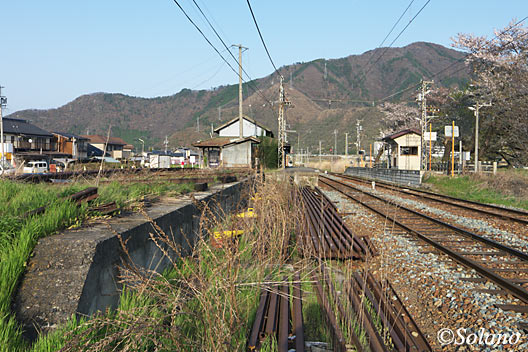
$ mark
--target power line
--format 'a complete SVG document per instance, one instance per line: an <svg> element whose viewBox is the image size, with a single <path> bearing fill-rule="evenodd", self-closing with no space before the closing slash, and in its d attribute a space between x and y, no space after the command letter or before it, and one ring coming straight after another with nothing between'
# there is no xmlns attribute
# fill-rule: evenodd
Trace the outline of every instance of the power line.
<svg viewBox="0 0 528 352"><path fill-rule="evenodd" d="M280 76L280 73L279 73L277 68L273 61L268 49L264 40L261 32L257 22L253 11L249 0L247 0L247 3L252 16L253 20L258 32L259 36L264 47L268 57L272 65L279 76Z"/></svg>
<svg viewBox="0 0 528 352"><path fill-rule="evenodd" d="M468 53L461 58L452 63L443 69L437 72L430 77L432 80L444 72L467 59L472 53ZM377 100L376 103L382 102L391 98L399 94L404 93L417 87L421 85L421 82L409 87ZM491 40L498 38L506 32L516 26L528 19L528 15L522 19L514 24L505 29L498 34L494 36ZM466 68L463 67L452 73L455 74ZM519 37L521 38L528 35L528 32ZM509 43L513 42L513 38Z"/></svg>
<svg viewBox="0 0 528 352"><path fill-rule="evenodd" d="M391 29L382 41L378 46L377 49L381 48L390 35L401 20L405 14L409 9L415 0L411 0L409 4L405 10L404 10ZM375 55L373 50L372 54L369 58L365 67L369 67L370 63ZM364 71L359 71L357 75L356 75L354 79L355 79Z"/></svg>
<svg viewBox="0 0 528 352"><path fill-rule="evenodd" d="M422 7L409 22L399 33L396 37L390 44L389 46L385 48L385 49L377 59L372 66L370 66L366 73L363 75L365 76L369 73L372 67L376 65L383 56L384 56L388 49L392 47L392 46L395 42L404 32L417 17L424 9L430 2L432 0L428 0Z"/></svg>
<svg viewBox="0 0 528 352"><path fill-rule="evenodd" d="M178 7L189 21L196 29L202 36L206 41L222 59L231 69L234 72L238 75L238 73L214 45L207 37L199 27L190 17L182 6L181 6L177 0L172 0ZM203 12L199 7L195 1L193 1L207 21L212 28L214 28ZM272 110L271 106L271 101L264 96L263 93L260 93L266 102L270 104L270 108L274 114L273 108ZM214 32L219 36L215 29ZM221 40L223 44L227 47L223 41ZM230 51L228 52L232 55ZM234 60L239 62L236 59ZM255 89L251 87L253 90Z"/></svg>
<svg viewBox="0 0 528 352"><path fill-rule="evenodd" d="M195 0L193 0L193 2L200 12L217 37L228 51L230 55L237 64L238 66L239 62L233 54L229 49L225 42L219 34L208 18L202 10ZM254 81L253 80L245 70L242 66L242 70L244 74L248 77L250 81ZM258 94L261 94L265 101L271 104L269 99L264 95L265 94L261 92ZM256 92L257 92L252 86L251 88ZM258 88L256 89L260 91Z"/></svg>

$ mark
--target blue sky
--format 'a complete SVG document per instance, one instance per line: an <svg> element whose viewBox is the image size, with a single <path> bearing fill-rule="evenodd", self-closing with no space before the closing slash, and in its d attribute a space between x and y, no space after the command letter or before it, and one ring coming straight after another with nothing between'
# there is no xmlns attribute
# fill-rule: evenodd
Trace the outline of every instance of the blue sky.
<svg viewBox="0 0 528 352"><path fill-rule="evenodd" d="M237 77L222 61L187 20L172 0L101 0L83 1L61 0L39 1L35 0L15 1L2 0L0 16L1 29L0 82L8 99L7 114L29 108L51 108L63 105L80 95L95 92L117 92L135 96L150 97L175 94L183 88L204 89L237 82ZM252 0L252 6L271 54L277 66L321 58L337 58L360 53L377 47L411 0L329 1L301 0ZM521 19L528 15L528 0L432 0L393 46L403 46L416 41L427 41L449 46L451 37L461 32L492 36L495 28L504 28L512 18ZM244 67L254 79L271 73L273 69L260 42L245 0L196 0L217 28L227 44L241 43L250 49L243 56ZM209 29L191 0L178 0L219 49L224 49ZM428 0L415 0L410 9L386 43L391 41Z"/></svg>

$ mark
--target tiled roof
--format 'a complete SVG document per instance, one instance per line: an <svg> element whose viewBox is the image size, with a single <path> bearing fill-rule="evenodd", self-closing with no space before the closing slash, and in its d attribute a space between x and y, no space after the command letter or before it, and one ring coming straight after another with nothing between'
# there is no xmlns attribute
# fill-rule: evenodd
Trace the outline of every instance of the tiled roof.
<svg viewBox="0 0 528 352"><path fill-rule="evenodd" d="M56 135L57 135L71 139L74 138L78 140L88 140L88 138L73 134L64 132L51 132Z"/></svg>
<svg viewBox="0 0 528 352"><path fill-rule="evenodd" d="M89 139L91 144L105 144L107 140L108 139L104 136L98 135L84 135L80 136ZM127 144L125 141L118 137L110 137L108 140L108 144L117 145L121 145L125 146Z"/></svg>
<svg viewBox="0 0 528 352"><path fill-rule="evenodd" d="M26 135L47 136L51 137L52 135L51 133L40 128L26 121L21 119L7 118L3 117L3 125L4 133L13 134L17 135L18 134Z"/></svg>
<svg viewBox="0 0 528 352"><path fill-rule="evenodd" d="M192 144L193 146L198 147L222 147L226 145L231 143L231 141L236 139L238 138L228 137L216 137L218 138L213 138L206 140L197 142Z"/></svg>
<svg viewBox="0 0 528 352"><path fill-rule="evenodd" d="M383 140L392 140L407 134L411 134L410 133L421 135L420 131L416 129L407 129L400 131L388 136L384 137Z"/></svg>
<svg viewBox="0 0 528 352"><path fill-rule="evenodd" d="M208 140L202 141L192 144L193 146L202 148L205 147L223 147L231 144L235 144L242 143L248 141L252 141L260 144L260 140L255 137L251 136L247 137L241 139L237 137L220 137L212 138Z"/></svg>

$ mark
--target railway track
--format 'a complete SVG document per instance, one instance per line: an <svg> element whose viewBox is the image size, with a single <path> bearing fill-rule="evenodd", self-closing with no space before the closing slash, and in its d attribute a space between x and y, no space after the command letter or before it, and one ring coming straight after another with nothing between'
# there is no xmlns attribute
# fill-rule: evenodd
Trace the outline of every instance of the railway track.
<svg viewBox="0 0 528 352"><path fill-rule="evenodd" d="M528 211L526 211L515 209L510 209L494 205L481 203L462 199L415 188L400 186L391 183L375 180L375 186L418 198L425 199L458 208L501 219L516 222L521 224L528 225ZM373 181L362 178L347 175L335 173L331 173L332 176L364 184L369 184Z"/></svg>
<svg viewBox="0 0 528 352"><path fill-rule="evenodd" d="M528 312L528 254L468 231L464 230L408 208L394 204L390 201L350 184L324 176L320 176L319 183L341 193L348 198L363 205L367 208L385 218L397 227L395 232L403 234L410 233L440 251L444 253L457 262L477 272L482 277L478 278L469 278L468 281L491 281L501 289L491 292L498 295L505 295L510 294L521 301L524 305L495 305L500 308L520 312Z"/></svg>

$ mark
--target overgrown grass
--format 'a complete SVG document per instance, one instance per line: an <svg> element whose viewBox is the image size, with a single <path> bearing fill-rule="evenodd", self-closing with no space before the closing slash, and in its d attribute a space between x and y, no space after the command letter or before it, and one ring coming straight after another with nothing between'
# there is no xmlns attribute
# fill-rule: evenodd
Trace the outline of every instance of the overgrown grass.
<svg viewBox="0 0 528 352"><path fill-rule="evenodd" d="M172 351L242 351L246 349L247 338L254 320L263 282L276 281L292 273L283 265L289 262L297 265L288 249L289 236L295 233L299 211L288 204L288 185L275 183L265 189L261 188L253 205L257 218L240 218L222 214L217 217L212 216L218 211L217 205L204 206L200 232L206 235L200 239L191 256L179 258L162 275L129 265L123 267L121 280L129 284L123 293L119 310L94 317L81 324L71 323L57 332L42 338L34 346L33 351L38 352L61 349L65 351L99 351L122 350L145 351L149 350ZM245 233L240 238L220 241L220 247L212 245L208 239L219 229L242 229ZM151 235L161 246L165 245L177 253L180 248L159 228ZM271 339L263 348L268 351L276 351L276 343Z"/></svg>
<svg viewBox="0 0 528 352"><path fill-rule="evenodd" d="M510 170L500 172L496 175L470 175L451 177L436 175L429 175L424 178L424 183L432 185L435 190L441 193L451 196L478 202L496 204L521 208L528 209L528 196L526 193L528 189L528 175L522 171L514 171Z"/></svg>
<svg viewBox="0 0 528 352"><path fill-rule="evenodd" d="M54 186L47 184L29 184L0 180L0 350L11 351L22 350L27 347L21 336L20 328L11 313L11 302L19 281L26 268L27 262L38 240L68 226L80 224L87 215L87 205L79 206L65 200L67 196L86 188L90 184L76 183L70 185ZM192 185L186 184L170 184L165 182L149 184L120 184L116 182L99 187L100 198L96 202L103 203L115 200L119 207L130 205L133 201L150 194L157 195L165 194L172 195L188 192L192 189ZM25 213L42 206L47 206L46 211L42 214L24 218ZM54 337L43 343L46 348L55 345L59 338Z"/></svg>

